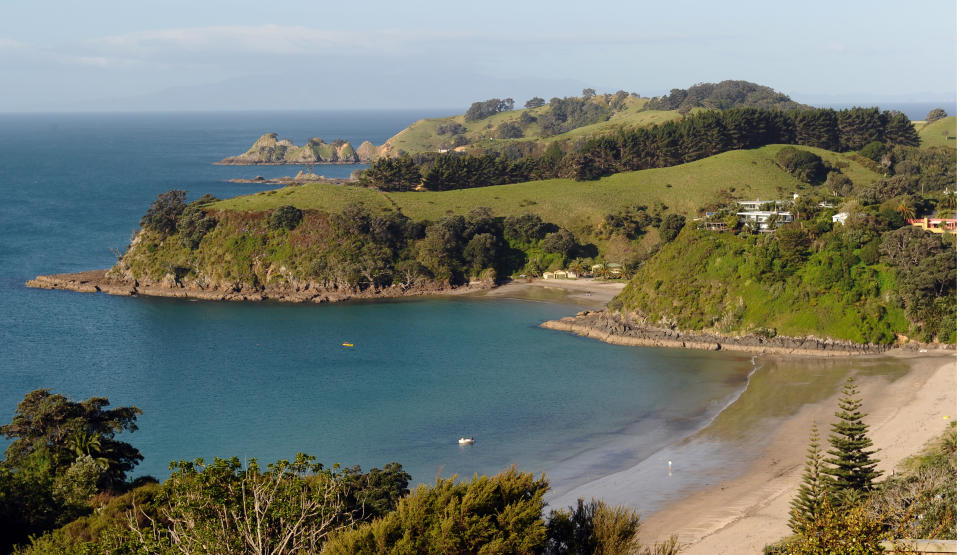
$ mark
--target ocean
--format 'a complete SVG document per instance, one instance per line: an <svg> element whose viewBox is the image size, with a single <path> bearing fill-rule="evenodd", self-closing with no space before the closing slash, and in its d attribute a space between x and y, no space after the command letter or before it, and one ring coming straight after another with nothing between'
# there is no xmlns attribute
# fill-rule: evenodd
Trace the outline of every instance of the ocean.
<svg viewBox="0 0 960 555"><path fill-rule="evenodd" d="M106 268L116 261L111 249L124 249L149 203L167 189L188 189L192 199L209 192L221 198L257 191L264 186L227 183L227 179L294 174L300 167L213 166L214 161L244 151L260 134L273 131L300 143L313 136L379 144L411 121L441 113L394 111L372 112L0 115L0 365L0 422L9 422L26 392L43 387L78 400L104 395L114 406L135 405L143 410L138 431L119 436L140 449L145 458L134 474L166 478L171 460L235 456L268 462L306 452L325 464L368 467L400 462L417 483L432 483L437 476L489 474L514 465L525 471L548 474L557 494L677 450L677 442L702 428L743 391L753 364L749 356L615 346L537 327L540 322L575 313L579 306L508 299L430 298L324 305L240 304L107 296L25 288L24 282L36 275ZM713 449L696 476L677 475L665 491L659 462L649 481L663 493L633 502L647 511L694 484L703 486L710 469L727 465L723 450ZM320 166L317 171L331 177L345 177L358 166ZM459 436L475 436L474 446L458 446Z"/></svg>

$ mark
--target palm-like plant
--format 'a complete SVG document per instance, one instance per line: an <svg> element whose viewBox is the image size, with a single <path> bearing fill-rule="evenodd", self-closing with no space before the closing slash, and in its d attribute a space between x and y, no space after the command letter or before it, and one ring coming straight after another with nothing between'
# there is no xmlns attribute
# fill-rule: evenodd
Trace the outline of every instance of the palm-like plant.
<svg viewBox="0 0 960 555"><path fill-rule="evenodd" d="M102 446L100 434L91 434L88 430L79 430L72 435L69 441L70 447L77 457L86 455L91 457L101 469L106 470L109 466L110 460L102 455L105 454Z"/></svg>

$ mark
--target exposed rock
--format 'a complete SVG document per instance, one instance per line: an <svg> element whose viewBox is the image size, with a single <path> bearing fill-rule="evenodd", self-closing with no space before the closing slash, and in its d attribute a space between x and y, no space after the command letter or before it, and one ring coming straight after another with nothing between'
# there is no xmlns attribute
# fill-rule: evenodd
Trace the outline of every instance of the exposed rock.
<svg viewBox="0 0 960 555"><path fill-rule="evenodd" d="M672 329L652 327L633 322L619 314L602 311L583 311L574 316L547 322L540 325L544 328L570 332L618 345L663 347L708 350L724 350L774 354L841 356L878 354L889 350L895 346L864 344L811 336L803 337L776 336L768 337L756 334L733 336L707 332L678 331Z"/></svg>
<svg viewBox="0 0 960 555"><path fill-rule="evenodd" d="M369 141L363 141L360 146L356 150L356 154L361 161L374 161L378 156L377 147Z"/></svg>
<svg viewBox="0 0 960 555"><path fill-rule="evenodd" d="M99 292L122 296L138 295L224 301L271 301L301 303L325 303L342 301L350 299L367 299L435 295L447 295L462 294L489 289L493 284L480 282L457 287L429 281L407 286L395 286L379 289L329 289L312 282L302 282L291 279L287 284L253 287L229 283L208 283L202 278L186 282L178 281L171 273L157 282L136 281L116 270L97 270L85 272L39 276L26 282L27 287L94 293ZM283 275L286 269L281 267L272 271Z"/></svg>
<svg viewBox="0 0 960 555"><path fill-rule="evenodd" d="M338 140L330 144L319 138L311 138L304 146L298 146L286 139L279 140L277 133L265 133L247 151L240 155L228 157L216 163L224 165L255 165L259 164L270 165L295 164L349 164L369 162L376 157L377 148L366 140L357 151L348 141Z"/></svg>

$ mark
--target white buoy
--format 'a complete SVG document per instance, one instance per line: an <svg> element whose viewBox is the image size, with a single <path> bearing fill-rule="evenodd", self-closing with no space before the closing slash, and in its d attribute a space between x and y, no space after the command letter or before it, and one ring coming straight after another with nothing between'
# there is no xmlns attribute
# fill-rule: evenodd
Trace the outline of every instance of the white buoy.
<svg viewBox="0 0 960 555"><path fill-rule="evenodd" d="M668 476L672 476L672 460L668 460Z"/></svg>

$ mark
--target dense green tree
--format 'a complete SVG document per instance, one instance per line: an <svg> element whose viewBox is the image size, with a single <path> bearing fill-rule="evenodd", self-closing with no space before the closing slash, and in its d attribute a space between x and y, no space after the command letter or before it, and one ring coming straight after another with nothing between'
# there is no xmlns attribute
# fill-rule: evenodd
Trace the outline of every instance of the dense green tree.
<svg viewBox="0 0 960 555"><path fill-rule="evenodd" d="M525 244L532 244L544 238L550 229L537 214L526 213L519 216L509 216L504 219L504 235L507 239L519 242Z"/></svg>
<svg viewBox="0 0 960 555"><path fill-rule="evenodd" d="M538 108L544 106L546 102L543 98L535 96L527 101L524 106L528 109L533 109Z"/></svg>
<svg viewBox="0 0 960 555"><path fill-rule="evenodd" d="M514 106L514 100L510 98L502 99L494 98L480 102L474 102L470 107L465 114L465 120L469 122L481 120L500 112L512 110Z"/></svg>
<svg viewBox="0 0 960 555"><path fill-rule="evenodd" d="M107 458L102 487L112 487L121 484L127 475L143 458L139 451L129 444L115 439L116 434L126 431L133 432L137 430L136 419L142 412L136 407L120 407L108 410L109 400L102 397L94 397L82 402L75 402L59 394L52 394L49 389L38 389L27 394L18 405L15 415L11 423L0 427L0 433L12 441L5 451L5 464L17 468L28 462L34 453L45 453L53 473L57 474L71 465L77 456L73 448L77 434L89 434L98 438L100 456Z"/></svg>
<svg viewBox="0 0 960 555"><path fill-rule="evenodd" d="M454 479L439 479L434 486L421 485L407 497L401 499L395 511L376 521L336 533L326 544L324 552L333 555L363 553L439 553L532 554L541 552L546 540L546 529L542 516L544 495L549 487L545 478L534 479L532 475L511 469L491 477L479 476L470 481L458 482Z"/></svg>
<svg viewBox="0 0 960 555"><path fill-rule="evenodd" d="M356 522L370 521L385 516L395 508L400 499L409 493L408 485L411 478L410 474L405 471L398 462L386 464L383 469L372 468L366 473L362 472L359 465L343 470L343 478L345 485L345 509Z"/></svg>
<svg viewBox="0 0 960 555"><path fill-rule="evenodd" d="M177 221L176 228L180 243L184 247L194 250L198 247L204 236L215 228L217 223L216 219L208 216L205 209L205 203L198 201L189 204L182 212Z"/></svg>
<svg viewBox="0 0 960 555"><path fill-rule="evenodd" d="M795 533L799 533L802 527L815 521L826 499L827 490L823 465L823 453L820 446L820 439L818 427L814 424L811 430L807 453L807 457L801 484L795 497L791 502L791 510L790 525Z"/></svg>
<svg viewBox="0 0 960 555"><path fill-rule="evenodd" d="M478 275L481 270L494 267L497 263L497 241L494 235L487 233L480 233L473 236L467 243L463 251L463 256L469 267L472 275Z"/></svg>
<svg viewBox="0 0 960 555"><path fill-rule="evenodd" d="M0 427L0 434L13 441L7 447L4 460L0 462L0 551L25 540L32 534L38 534L67 522L89 510L85 504L86 498L98 491L120 489L127 474L143 458L137 449L114 438L118 432L136 430L136 416L142 413L135 407L121 407L107 410L108 399L97 397L78 403L42 388L27 394L19 404L12 423Z"/></svg>
<svg viewBox="0 0 960 555"><path fill-rule="evenodd" d="M821 158L815 154L805 150L798 149L794 147L784 147L777 154L775 158L776 163L783 169L804 183L815 184L823 183L827 175L826 169Z"/></svg>
<svg viewBox="0 0 960 555"><path fill-rule="evenodd" d="M882 474L875 469L879 461L872 458L876 451L870 450L873 444L868 435L869 428L862 420L867 416L861 412L862 402L854 379L849 377L843 388L838 402L837 421L831 425L831 433L828 439L831 447L827 452L829 456L824 460L825 466L822 472L830 477L827 484L830 495L833 499L838 501L849 495L860 495L873 489L873 481Z"/></svg>
<svg viewBox="0 0 960 555"><path fill-rule="evenodd" d="M454 135L458 135L466 133L466 128L462 124L455 122L447 124L442 124L438 125L437 130L437 134L441 136L447 134Z"/></svg>
<svg viewBox="0 0 960 555"><path fill-rule="evenodd" d="M288 230L292 230L296 228L302 220L303 214L301 210L291 205L284 205L275 209L271 214L269 226L271 229L278 230L283 229Z"/></svg>
<svg viewBox="0 0 960 555"><path fill-rule="evenodd" d="M661 242L666 243L671 241L676 238L686 223L686 220L684 216L676 214L671 214L664 218L659 228L659 233Z"/></svg>
<svg viewBox="0 0 960 555"><path fill-rule="evenodd" d="M907 227L884 233L881 239L880 250L886 260L894 267L897 278L899 292L908 316L919 325L926 341L939 336L949 342L956 335L956 292L957 274L956 251L954 246L945 244L939 236L913 227Z"/></svg>
<svg viewBox="0 0 960 555"><path fill-rule="evenodd" d="M874 141L869 143L862 148L859 153L863 156L872 160L875 162L879 162L887 150L884 144L879 141Z"/></svg>
<svg viewBox="0 0 960 555"><path fill-rule="evenodd" d="M176 231L178 219L187 207L185 200L187 191L183 190L171 190L160 194L156 200L152 203L140 221L140 227L165 235L170 235Z"/></svg>
<svg viewBox="0 0 960 555"><path fill-rule="evenodd" d="M926 122L931 123L940 119L947 117L947 113L944 109L940 108L935 108L929 112L925 119Z"/></svg>
<svg viewBox="0 0 960 555"><path fill-rule="evenodd" d="M840 146L837 112L829 109L802 110L795 114L796 132L796 140L797 144L816 147L835 151L839 150Z"/></svg>
<svg viewBox="0 0 960 555"><path fill-rule="evenodd" d="M496 137L503 139L511 139L522 138L524 135L523 130L520 125L514 122L504 122L499 125L496 130Z"/></svg>
<svg viewBox="0 0 960 555"><path fill-rule="evenodd" d="M571 232L563 228L555 232L546 234L541 245L545 252L560 254L566 257L572 256L578 246L575 238Z"/></svg>
<svg viewBox="0 0 960 555"><path fill-rule="evenodd" d="M897 111L885 111L882 116L886 122L884 130L884 139L887 144L897 145L912 146L916 147L920 145L920 137L915 127L909 118L901 112Z"/></svg>
<svg viewBox="0 0 960 555"><path fill-rule="evenodd" d="M360 183L367 186L372 186L387 191L404 191L411 190L420 185L421 179L419 166L412 158L406 155L395 158L389 157L379 158L366 170L361 174Z"/></svg>
<svg viewBox="0 0 960 555"><path fill-rule="evenodd" d="M584 88L582 91L582 97L585 99L590 99L596 96L596 90L592 88Z"/></svg>

